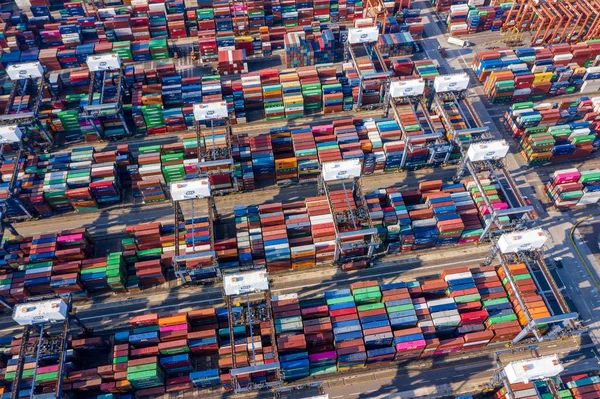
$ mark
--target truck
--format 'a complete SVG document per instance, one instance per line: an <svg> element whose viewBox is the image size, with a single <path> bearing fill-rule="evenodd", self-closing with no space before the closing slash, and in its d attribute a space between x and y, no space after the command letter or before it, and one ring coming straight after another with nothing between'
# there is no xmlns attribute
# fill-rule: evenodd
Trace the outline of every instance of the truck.
<svg viewBox="0 0 600 399"><path fill-rule="evenodd" d="M453 37L449 37L447 40L448 43L462 47L468 47L470 46L470 42L460 39Z"/></svg>

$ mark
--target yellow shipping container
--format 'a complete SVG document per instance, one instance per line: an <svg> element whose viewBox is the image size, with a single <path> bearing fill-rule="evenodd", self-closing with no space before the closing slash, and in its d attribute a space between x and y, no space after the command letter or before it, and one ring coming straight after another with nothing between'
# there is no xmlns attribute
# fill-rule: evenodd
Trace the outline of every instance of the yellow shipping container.
<svg viewBox="0 0 600 399"><path fill-rule="evenodd" d="M549 82L551 81L554 74L551 72L547 72L543 73L538 73L534 74L534 79L533 83L544 83Z"/></svg>
<svg viewBox="0 0 600 399"><path fill-rule="evenodd" d="M234 43L248 43L253 41L253 40L252 36L237 36L239 37L235 37L234 41L236 42Z"/></svg>
<svg viewBox="0 0 600 399"><path fill-rule="evenodd" d="M162 318L159 318L159 326L167 326L183 324L187 324L187 314L183 314L185 315L180 315Z"/></svg>

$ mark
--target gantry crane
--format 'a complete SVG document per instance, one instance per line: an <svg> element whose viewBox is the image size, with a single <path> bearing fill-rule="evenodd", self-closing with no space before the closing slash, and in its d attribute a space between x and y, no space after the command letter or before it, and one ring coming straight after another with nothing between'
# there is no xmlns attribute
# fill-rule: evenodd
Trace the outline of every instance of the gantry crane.
<svg viewBox="0 0 600 399"><path fill-rule="evenodd" d="M117 54L104 54L106 55L89 56L87 60L87 64L90 71L90 81L87 102L83 107L79 115L80 120L90 123L99 140L103 140L107 138L117 138L131 134L123 113L123 99L126 93L125 79L123 67L120 59ZM98 125L102 122L109 124L120 126L113 132L107 132L103 127Z"/></svg>

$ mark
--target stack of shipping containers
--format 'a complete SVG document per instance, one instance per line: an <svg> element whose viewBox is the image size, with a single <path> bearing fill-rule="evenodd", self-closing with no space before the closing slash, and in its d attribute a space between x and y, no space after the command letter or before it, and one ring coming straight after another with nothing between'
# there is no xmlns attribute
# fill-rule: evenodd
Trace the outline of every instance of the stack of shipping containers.
<svg viewBox="0 0 600 399"><path fill-rule="evenodd" d="M548 196L554 205L559 208L570 208L578 206L592 205L597 203L600 199L600 170L582 170L581 172L576 168L556 170L550 177L550 181L545 186Z"/></svg>

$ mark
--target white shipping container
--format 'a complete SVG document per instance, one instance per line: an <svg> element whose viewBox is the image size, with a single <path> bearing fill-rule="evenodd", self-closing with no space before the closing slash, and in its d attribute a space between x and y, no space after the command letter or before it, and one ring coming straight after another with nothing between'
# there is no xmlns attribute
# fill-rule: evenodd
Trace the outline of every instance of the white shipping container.
<svg viewBox="0 0 600 399"><path fill-rule="evenodd" d="M428 307L431 308L432 306L436 306L450 304L455 304L454 299L450 298L445 298L443 299L428 301L427 302Z"/></svg>
<svg viewBox="0 0 600 399"><path fill-rule="evenodd" d="M580 93L595 93L599 91L600 91L600 80L586 80L581 87Z"/></svg>
<svg viewBox="0 0 600 399"><path fill-rule="evenodd" d="M531 112L535 109L531 108L529 108L525 109L513 110L512 113L513 116L517 116L523 113Z"/></svg>
<svg viewBox="0 0 600 399"><path fill-rule="evenodd" d="M484 0L469 0L468 4L469 6L478 7L483 6L485 2Z"/></svg>
<svg viewBox="0 0 600 399"><path fill-rule="evenodd" d="M278 301L291 300L298 299L298 294L296 293L290 293L292 294L287 294L275 296L272 297L272 301Z"/></svg>
<svg viewBox="0 0 600 399"><path fill-rule="evenodd" d="M463 272L461 273L457 273L446 275L443 279L447 282L454 280L468 278L473 278L473 276L471 272Z"/></svg>
<svg viewBox="0 0 600 399"><path fill-rule="evenodd" d="M206 244L208 245L197 245L194 247L186 247L186 253L191 254L189 253L194 253L194 252L199 254L212 251L210 244Z"/></svg>
<svg viewBox="0 0 600 399"><path fill-rule="evenodd" d="M548 70L548 66L542 65L536 65L538 66L533 66L531 70L532 73L543 73L547 71Z"/></svg>
<svg viewBox="0 0 600 399"><path fill-rule="evenodd" d="M583 128L579 129L576 129L572 131L569 137L569 139L571 139L575 137L586 136L590 134L591 132L592 131L588 128Z"/></svg>
<svg viewBox="0 0 600 399"><path fill-rule="evenodd" d="M558 54L554 56L553 60L556 61L561 61L570 60L574 57L572 53L565 53L563 54Z"/></svg>
<svg viewBox="0 0 600 399"><path fill-rule="evenodd" d="M509 69L513 71L520 71L529 70L529 69L526 63L522 63L518 64L512 64L508 66L508 70Z"/></svg>
<svg viewBox="0 0 600 399"><path fill-rule="evenodd" d="M456 25L451 25L449 28L450 32L452 32L458 30L466 30L468 29L468 25L466 24L454 24Z"/></svg>

